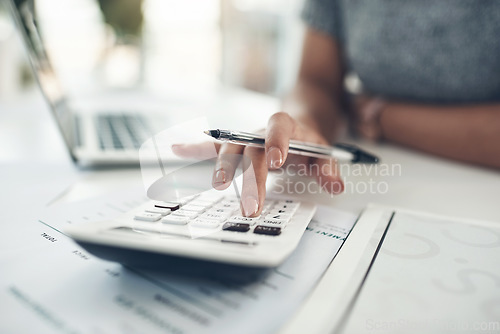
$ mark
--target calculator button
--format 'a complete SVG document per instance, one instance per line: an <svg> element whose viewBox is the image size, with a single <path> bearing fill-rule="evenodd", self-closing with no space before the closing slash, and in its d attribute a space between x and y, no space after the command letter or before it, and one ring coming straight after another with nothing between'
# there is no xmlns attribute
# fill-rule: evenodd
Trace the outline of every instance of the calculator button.
<svg viewBox="0 0 500 334"><path fill-rule="evenodd" d="M218 213L222 214L226 214L231 215L235 210L233 208L221 207L213 207L206 212L209 212Z"/></svg>
<svg viewBox="0 0 500 334"><path fill-rule="evenodd" d="M292 216L290 214L286 214L280 213L278 214L272 214L266 215L265 219L268 220L281 221L286 223L286 222L290 221L290 220Z"/></svg>
<svg viewBox="0 0 500 334"><path fill-rule="evenodd" d="M219 201L223 198L223 196L215 194L204 194L197 198L197 201L201 201L206 202L210 204L213 204Z"/></svg>
<svg viewBox="0 0 500 334"><path fill-rule="evenodd" d="M267 235L276 236L281 234L281 228L279 227L272 227L259 225L254 229L254 233L258 234L262 234Z"/></svg>
<svg viewBox="0 0 500 334"><path fill-rule="evenodd" d="M274 210L287 210L293 212L297 210L300 205L299 203L292 203L280 202L274 206L273 209Z"/></svg>
<svg viewBox="0 0 500 334"><path fill-rule="evenodd" d="M257 222L260 221L261 218L260 217L256 217L252 218L240 216L233 216L227 220L228 222L241 223L245 223L252 224L252 225Z"/></svg>
<svg viewBox="0 0 500 334"><path fill-rule="evenodd" d="M198 213L196 212L191 211L187 211L181 208L182 209L173 212L172 215L177 216L186 217L192 219L198 216Z"/></svg>
<svg viewBox="0 0 500 334"><path fill-rule="evenodd" d="M190 201L200 196L198 195L200 194L194 194L196 195L191 195L183 197L184 200Z"/></svg>
<svg viewBox="0 0 500 334"><path fill-rule="evenodd" d="M224 210L228 211L232 213L238 209L240 208L239 204L224 204L220 203L222 204L217 204L210 209L215 210Z"/></svg>
<svg viewBox="0 0 500 334"><path fill-rule="evenodd" d="M179 199L178 202L180 205L181 203L181 206L186 204L192 201L194 197L190 196L191 197Z"/></svg>
<svg viewBox="0 0 500 334"><path fill-rule="evenodd" d="M270 219L266 219L259 221L259 225L271 227L284 227L286 223L285 221L276 220Z"/></svg>
<svg viewBox="0 0 500 334"><path fill-rule="evenodd" d="M226 204L234 204L239 205L239 201L240 202L238 198L236 197L228 197L224 198L221 202L221 203Z"/></svg>
<svg viewBox="0 0 500 334"><path fill-rule="evenodd" d="M221 209L212 208L205 212L208 213L213 214L217 214L222 216L225 218L231 217L233 214L234 210L222 209Z"/></svg>
<svg viewBox="0 0 500 334"><path fill-rule="evenodd" d="M218 213L212 213L206 212L200 216L200 219L207 219L216 221L220 222L224 221L227 217L226 215L216 214Z"/></svg>
<svg viewBox="0 0 500 334"><path fill-rule="evenodd" d="M170 209L166 209L154 207L153 208L149 208L145 210L145 211L149 213L154 213L162 215L160 216L165 216L171 213L171 211Z"/></svg>
<svg viewBox="0 0 500 334"><path fill-rule="evenodd" d="M182 207L182 209L186 211L190 211L200 213L205 211L206 209L206 207L204 206L196 205L189 203Z"/></svg>
<svg viewBox="0 0 500 334"><path fill-rule="evenodd" d="M219 222L215 220L205 219L199 218L190 223L190 226L200 228L216 228L220 226L220 222Z"/></svg>
<svg viewBox="0 0 500 334"><path fill-rule="evenodd" d="M230 222L226 222L223 226L223 230L239 232L245 232L249 231L250 227L251 226L247 223L240 223Z"/></svg>
<svg viewBox="0 0 500 334"><path fill-rule="evenodd" d="M134 219L144 221L154 222L159 220L162 217L161 214L151 213L144 212L142 213L136 214L134 217Z"/></svg>
<svg viewBox="0 0 500 334"><path fill-rule="evenodd" d="M213 205L213 203L212 201L208 201L196 199L188 204L190 205L194 205L198 206L209 207Z"/></svg>
<svg viewBox="0 0 500 334"><path fill-rule="evenodd" d="M289 209L285 209L281 208L283 209L273 209L268 212L268 214L290 214L294 211Z"/></svg>
<svg viewBox="0 0 500 334"><path fill-rule="evenodd" d="M168 215L161 220L161 222L165 224L180 225L186 225L191 219L187 217L174 215Z"/></svg>
<svg viewBox="0 0 500 334"><path fill-rule="evenodd" d="M298 202L294 200L288 199L290 200L282 200L278 201L278 203L283 204L291 204L293 203L298 204Z"/></svg>
<svg viewBox="0 0 500 334"><path fill-rule="evenodd" d="M180 204L171 202L159 202L155 204L155 207L160 208L169 209L172 211L178 210L180 208Z"/></svg>
<svg viewBox="0 0 500 334"><path fill-rule="evenodd" d="M262 213L268 213L273 210L273 205L271 204L264 204L262 208Z"/></svg>

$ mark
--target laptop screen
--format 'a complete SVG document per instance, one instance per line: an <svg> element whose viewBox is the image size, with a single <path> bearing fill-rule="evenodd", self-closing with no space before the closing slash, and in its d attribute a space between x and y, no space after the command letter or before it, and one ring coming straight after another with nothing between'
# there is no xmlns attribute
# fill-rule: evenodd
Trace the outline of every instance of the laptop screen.
<svg viewBox="0 0 500 334"><path fill-rule="evenodd" d="M65 100L63 91L55 73L52 67L36 22L34 7L34 0L8 0L7 2L18 30L19 30L27 50L29 59L36 79L41 89L44 96L51 108L64 138L66 144L70 150L73 146L73 131L72 114Z"/></svg>

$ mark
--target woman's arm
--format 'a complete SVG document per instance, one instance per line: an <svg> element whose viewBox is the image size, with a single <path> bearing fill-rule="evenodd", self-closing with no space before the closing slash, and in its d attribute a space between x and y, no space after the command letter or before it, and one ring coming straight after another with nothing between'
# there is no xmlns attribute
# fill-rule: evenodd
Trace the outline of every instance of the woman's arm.
<svg viewBox="0 0 500 334"><path fill-rule="evenodd" d="M302 56L297 81L291 93L284 100L284 110L305 126L314 130L329 141L333 141L336 132L335 128L339 126L340 114L340 104L342 92L343 70L340 46L337 41L327 34L308 28L304 39Z"/></svg>
<svg viewBox="0 0 500 334"><path fill-rule="evenodd" d="M390 141L431 153L458 160L493 167L500 168L500 104L461 106L434 106L397 103L387 103L383 108L379 119L382 137Z"/></svg>

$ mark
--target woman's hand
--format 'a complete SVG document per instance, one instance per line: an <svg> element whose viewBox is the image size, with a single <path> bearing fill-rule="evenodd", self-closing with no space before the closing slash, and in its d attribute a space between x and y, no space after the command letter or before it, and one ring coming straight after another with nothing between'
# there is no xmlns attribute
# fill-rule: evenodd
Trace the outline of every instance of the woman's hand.
<svg viewBox="0 0 500 334"><path fill-rule="evenodd" d="M336 167L336 162L332 159L320 159L296 155L288 154L288 147L290 139L319 144L328 145L327 141L318 132L303 125L284 112L275 113L270 119L265 134L266 140L265 149L257 147L245 146L227 143L221 145L216 143L217 157L212 179L212 184L215 189L224 190L230 186L238 166L242 162L243 176L243 188L241 194L241 208L243 216L252 217L260 215L266 195L265 187L268 170L276 170L288 164L309 172L310 176L314 176L321 187L329 193L342 193L344 186ZM176 145L172 147L174 153L185 158L209 159L214 158L215 152L212 141L200 144ZM308 168L313 164L315 168Z"/></svg>
<svg viewBox="0 0 500 334"><path fill-rule="evenodd" d="M314 130L305 127L283 111L275 114L270 119L265 134L266 140L265 149L247 146L228 144L221 145L212 180L214 188L222 190L230 186L239 162L235 157L243 156L243 187L241 195L241 205L243 216L254 217L259 215L262 209L266 191L265 187L268 171L278 169L288 163L292 163L296 166L309 165L313 162L319 166L313 170L317 173L314 175L322 188L331 193L339 193L343 191L343 183L337 172L335 160L319 159L288 154L288 147L290 139L320 144L328 144L326 140Z"/></svg>

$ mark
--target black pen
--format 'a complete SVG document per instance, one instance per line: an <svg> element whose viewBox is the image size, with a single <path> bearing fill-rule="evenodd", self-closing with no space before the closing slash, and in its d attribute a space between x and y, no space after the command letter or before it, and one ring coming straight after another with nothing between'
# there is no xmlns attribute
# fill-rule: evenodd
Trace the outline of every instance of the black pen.
<svg viewBox="0 0 500 334"><path fill-rule="evenodd" d="M366 163L371 164L378 163L379 159L375 156L362 150L356 146L342 143L338 143L333 146L329 146L309 143L293 140L289 140L289 153L325 159L326 158L330 159L332 158L341 161L345 161L353 163ZM251 133L235 131L217 129L215 130L207 130L203 132L217 140L225 141L241 145L259 147L263 148L265 144L265 137L261 135Z"/></svg>

